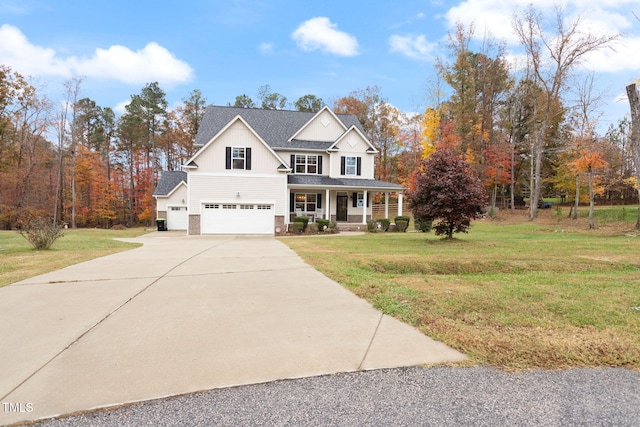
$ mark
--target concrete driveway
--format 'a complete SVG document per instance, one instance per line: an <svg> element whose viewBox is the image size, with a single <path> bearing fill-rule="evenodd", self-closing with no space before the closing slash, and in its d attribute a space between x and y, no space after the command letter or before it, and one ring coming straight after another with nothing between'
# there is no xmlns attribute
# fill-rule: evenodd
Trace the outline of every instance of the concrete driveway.
<svg viewBox="0 0 640 427"><path fill-rule="evenodd" d="M0 288L0 425L209 389L342 372L461 361L465 356L378 311L302 261L291 249L272 237L188 237L181 233L152 233L129 241L144 243L140 248L86 262Z"/></svg>

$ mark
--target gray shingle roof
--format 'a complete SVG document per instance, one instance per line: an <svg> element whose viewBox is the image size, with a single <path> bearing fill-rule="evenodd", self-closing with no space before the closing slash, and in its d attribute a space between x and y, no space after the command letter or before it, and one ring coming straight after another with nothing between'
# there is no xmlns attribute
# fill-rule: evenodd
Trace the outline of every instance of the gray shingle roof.
<svg viewBox="0 0 640 427"><path fill-rule="evenodd" d="M170 194L181 182L187 183L187 173L183 171L164 171L153 194L155 196L166 196Z"/></svg>
<svg viewBox="0 0 640 427"><path fill-rule="evenodd" d="M296 148L323 149L325 143L298 141L289 141L289 139L314 117L316 113L284 110L268 110L217 106L209 106L206 110L194 143L200 146L204 145L234 118L239 115L248 123L271 148ZM351 126L356 126L362 133L363 130L355 115L339 114L337 116L348 130Z"/></svg>
<svg viewBox="0 0 640 427"><path fill-rule="evenodd" d="M288 185L303 185L329 187L340 187L363 188L379 190L401 191L405 188L400 185L371 179L343 178L332 178L327 176L315 175L299 175L293 174L288 176Z"/></svg>

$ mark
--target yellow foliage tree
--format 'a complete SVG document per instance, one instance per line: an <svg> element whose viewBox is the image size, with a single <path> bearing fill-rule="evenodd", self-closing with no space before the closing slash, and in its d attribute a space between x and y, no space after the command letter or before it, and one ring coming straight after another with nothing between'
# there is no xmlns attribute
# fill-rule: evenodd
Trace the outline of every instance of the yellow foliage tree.
<svg viewBox="0 0 640 427"><path fill-rule="evenodd" d="M440 119L440 113L438 110L428 107L423 115L421 123L421 139L420 143L423 149L422 156L424 159L429 158L432 153L435 152L437 145L441 138Z"/></svg>

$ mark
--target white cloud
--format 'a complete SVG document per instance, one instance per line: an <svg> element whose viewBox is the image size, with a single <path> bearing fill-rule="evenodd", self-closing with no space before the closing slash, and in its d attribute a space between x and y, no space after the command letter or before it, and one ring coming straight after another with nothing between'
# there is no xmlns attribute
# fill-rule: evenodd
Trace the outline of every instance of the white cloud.
<svg viewBox="0 0 640 427"><path fill-rule="evenodd" d="M411 36L392 35L389 39L390 51L392 52L399 53L411 59L428 60L432 58L432 53L436 48L438 44L428 42L425 35Z"/></svg>
<svg viewBox="0 0 640 427"><path fill-rule="evenodd" d="M326 53L350 57L358 54L358 43L355 37L342 31L337 30L337 24L331 23L329 19L325 17L316 17L303 22L292 34L292 38L300 48L307 51L320 50Z"/></svg>
<svg viewBox="0 0 640 427"><path fill-rule="evenodd" d="M501 0L466 0L448 10L445 17L449 30L454 31L456 23L461 22L468 28L472 23L475 27L475 38L478 42L488 36L504 41L511 49L519 50L520 42L515 33L512 25L515 12L524 10L531 4L531 0L515 0L508 2ZM637 27L637 23L631 21L635 18L627 16L630 0L569 0L563 3L565 18L571 21L580 16L581 31L604 35L611 35ZM640 58L637 54L640 47L640 35L635 31L636 35L624 35L609 48L599 50L585 56L583 66L598 72L634 71L640 69ZM546 20L552 25L555 18L555 10L556 0L537 0L534 4L535 9L541 12ZM517 56L518 52L509 52L513 56Z"/></svg>
<svg viewBox="0 0 640 427"><path fill-rule="evenodd" d="M115 45L105 49L97 48L93 56L86 58L71 56L64 58L59 57L54 49L39 46L31 44L26 37L18 28L5 24L0 27L0 40L4 40L0 45L0 63L8 65L21 74L36 76L49 75L68 77L79 75L119 81L130 84L142 84L151 81L157 81L162 84L171 85L187 82L193 77L193 69L186 63L176 58L170 51L154 42L148 43L143 49L134 51L124 46Z"/></svg>
<svg viewBox="0 0 640 427"><path fill-rule="evenodd" d="M266 43L261 43L259 46L259 51L264 54L270 54L274 52L274 47L273 43L269 43L265 42Z"/></svg>

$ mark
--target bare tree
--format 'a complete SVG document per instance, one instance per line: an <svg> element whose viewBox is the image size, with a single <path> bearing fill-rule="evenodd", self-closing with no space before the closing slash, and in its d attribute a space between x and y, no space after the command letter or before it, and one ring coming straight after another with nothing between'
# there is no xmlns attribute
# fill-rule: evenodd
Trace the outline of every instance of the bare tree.
<svg viewBox="0 0 640 427"><path fill-rule="evenodd" d="M541 110L541 119L534 124L532 135L533 186L531 190L530 209L530 220L535 219L540 198L542 178L541 176L543 157L549 135L549 130L553 123L554 106L561 99L561 91L565 86L568 77L586 54L607 46L620 35L599 35L581 31L581 20L579 16L571 22L566 22L563 9L557 6L553 33L548 31L548 26L543 20L540 13L531 6L514 20L514 29L525 49L533 76L537 84L541 86L544 92L544 103L535 107Z"/></svg>
<svg viewBox="0 0 640 427"><path fill-rule="evenodd" d="M631 111L631 118L632 122L631 131L631 145L634 162L635 165L639 199L640 199L640 97L635 83L626 87L629 102ZM640 229L640 207L638 213L638 218L636 224L636 229Z"/></svg>

